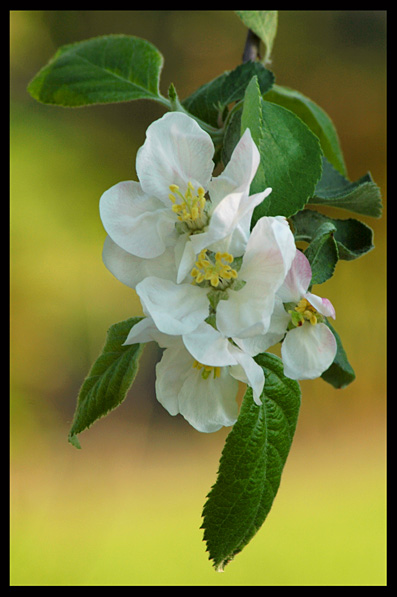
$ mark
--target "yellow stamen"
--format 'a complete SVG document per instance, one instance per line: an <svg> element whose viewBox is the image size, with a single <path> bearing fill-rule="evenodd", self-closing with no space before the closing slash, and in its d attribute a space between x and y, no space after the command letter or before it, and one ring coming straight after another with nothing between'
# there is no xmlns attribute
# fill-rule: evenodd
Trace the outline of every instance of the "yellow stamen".
<svg viewBox="0 0 397 597"><path fill-rule="evenodd" d="M169 198L172 203L172 211L177 214L179 220L187 225L190 230L200 230L208 223L208 217L205 211L206 204L205 191L201 186L197 188L197 194L195 194L195 190L193 184L189 181L184 196L181 192L178 185L174 184L169 185L170 192ZM177 197L180 199L180 203L176 203Z"/></svg>
<svg viewBox="0 0 397 597"><path fill-rule="evenodd" d="M194 279L194 282L198 284L204 280L209 281L212 286L216 288L224 281L229 281L237 278L237 271L231 268L229 264L233 262L233 256L228 253L223 253L217 252L215 255L215 263L208 258L206 249L200 252L194 268L191 271L191 275Z"/></svg>
<svg viewBox="0 0 397 597"><path fill-rule="evenodd" d="M209 375L210 377L211 372L213 372L213 378L215 379L220 377L221 373L221 369L220 367L216 367L205 365L204 365L196 360L194 360L193 364L193 368L200 370L202 369L201 375L203 379L208 379Z"/></svg>
<svg viewBox="0 0 397 597"><path fill-rule="evenodd" d="M295 308L295 311L301 314L304 320L309 321L312 325L316 324L318 320L317 311L310 303L306 298L302 298L299 302Z"/></svg>

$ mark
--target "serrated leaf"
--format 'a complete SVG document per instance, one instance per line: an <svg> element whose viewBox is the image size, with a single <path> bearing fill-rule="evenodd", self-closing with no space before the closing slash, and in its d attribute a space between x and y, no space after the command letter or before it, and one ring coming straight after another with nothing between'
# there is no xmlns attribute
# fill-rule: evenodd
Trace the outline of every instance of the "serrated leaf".
<svg viewBox="0 0 397 597"><path fill-rule="evenodd" d="M348 210L364 215L379 218L382 214L382 201L380 189L373 180L369 172L355 182L351 182L334 169L332 165L324 156L323 163L323 171L322 176L316 187L314 195L309 201L310 204L326 205L340 208Z"/></svg>
<svg viewBox="0 0 397 597"><path fill-rule="evenodd" d="M163 63L162 54L149 42L134 36L120 35L109 35L94 38L61 47L50 61L34 78L28 86L29 93L37 100L44 103L68 107L146 99L160 100L159 79Z"/></svg>
<svg viewBox="0 0 397 597"><path fill-rule="evenodd" d="M73 422L69 435L69 443L80 449L80 444L76 435L88 428L97 420L110 412L122 403L138 371L138 364L144 345L138 344L123 346L124 341L132 327L142 319L142 317L134 317L111 326L108 331L105 345L100 355L93 365L80 390Z"/></svg>
<svg viewBox="0 0 397 597"><path fill-rule="evenodd" d="M345 163L337 132L331 119L326 112L313 101L297 91L283 86L273 85L272 89L266 93L264 99L282 106L288 109L297 115L312 131L319 139L324 155L329 161L341 174L346 176L347 172Z"/></svg>
<svg viewBox="0 0 397 597"><path fill-rule="evenodd" d="M339 259L348 260L352 260L360 257L374 248L373 241L373 232L371 228L365 224L353 218L345 219L337 219L326 216L312 209L305 209L294 215L291 219L293 226L295 241L306 241L310 243L316 237L318 229L325 224L331 224L335 229L333 235L337 245Z"/></svg>
<svg viewBox="0 0 397 597"><path fill-rule="evenodd" d="M229 104L241 100L244 96L246 88L249 82L255 74L258 78L258 82L262 93L266 93L271 87L274 81L274 74L259 63L250 62L240 65L233 70L226 72L200 87L191 95L182 102L185 109L195 116L214 127L219 127L221 123L223 111Z"/></svg>
<svg viewBox="0 0 397 597"><path fill-rule="evenodd" d="M238 419L228 436L221 456L217 480L210 492L203 510L204 539L207 544L207 549L216 569L222 570L231 559L244 548L260 528L269 513L278 490L282 473L292 442L297 422L300 405L300 390L298 382L285 377L281 360L274 355L267 353L257 356L255 360L263 367L266 378L261 407L254 403L250 387L246 392Z"/></svg>
<svg viewBox="0 0 397 597"><path fill-rule="evenodd" d="M256 34L263 42L266 48L266 52L263 61L265 64L270 61L270 58L277 30L278 20L278 11L247 11L235 11L244 24Z"/></svg>
<svg viewBox="0 0 397 597"><path fill-rule="evenodd" d="M334 272L339 256L337 244L334 238L334 234L336 230L335 226L332 222L326 221L316 229L315 235L308 246L304 253L310 264L312 272L312 277L310 285L321 284L331 278Z"/></svg>
<svg viewBox="0 0 397 597"><path fill-rule="evenodd" d="M302 120L285 108L261 99L261 114L260 119L261 127L258 147L260 154L260 164L256 175L251 185L250 193L257 193L268 187L272 187L272 193L259 205L255 208L252 221L252 227L260 217L282 215L288 218L302 209L313 194L322 172L322 151L319 141Z"/></svg>

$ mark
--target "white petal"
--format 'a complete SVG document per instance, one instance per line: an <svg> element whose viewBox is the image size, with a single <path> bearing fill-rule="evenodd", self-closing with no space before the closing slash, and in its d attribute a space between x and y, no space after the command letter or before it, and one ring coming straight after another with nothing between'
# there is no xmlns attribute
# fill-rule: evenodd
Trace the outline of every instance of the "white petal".
<svg viewBox="0 0 397 597"><path fill-rule="evenodd" d="M189 373L185 378L178 397L179 403L179 411L190 424L199 431L209 433L217 431L223 426L230 426L234 424L237 419L238 407L236 400L236 396L238 388L238 383L234 378L230 376L226 368L221 369L220 377L214 378L211 373L207 379L203 379L201 371L192 367Z"/></svg>
<svg viewBox="0 0 397 597"><path fill-rule="evenodd" d="M136 286L136 291L141 300L144 313L151 316L159 330L166 334L179 335L191 332L199 326L209 314L209 305L205 290L190 284L176 284L170 281L151 276L146 278Z"/></svg>
<svg viewBox="0 0 397 597"><path fill-rule="evenodd" d="M223 336L208 323L204 322L191 334L184 334L183 341L187 349L197 361L205 365L221 367L229 365L234 365L238 362L232 352L232 345L228 339Z"/></svg>
<svg viewBox="0 0 397 597"><path fill-rule="evenodd" d="M166 209L160 201L144 193L139 183L132 181L126 181L114 185L101 196L100 203L100 214L105 230L115 243L128 252L139 257L146 258L156 257L164 252L165 248L174 242L176 217L172 210Z"/></svg>
<svg viewBox="0 0 397 597"><path fill-rule="evenodd" d="M178 397L185 379L190 372L194 362L191 356L186 350L181 341L178 347L167 348L164 352L161 360L156 366L156 381L155 386L157 399L170 414L174 416L180 412L179 401Z"/></svg>
<svg viewBox="0 0 397 597"><path fill-rule="evenodd" d="M300 250L296 250L295 258L282 286L277 293L284 302L298 302L306 292L310 284L312 276L312 273L309 261L306 257Z"/></svg>
<svg viewBox="0 0 397 597"><path fill-rule="evenodd" d="M336 354L336 341L334 336L330 330L325 324L321 323L315 325L305 322L302 326L294 328L288 332L283 342L281 352L284 368L285 375L293 379L313 379L319 377L332 363Z"/></svg>
<svg viewBox="0 0 397 597"><path fill-rule="evenodd" d="M293 236L284 218L263 217L256 224L248 241L238 278L246 282L245 286L238 291L228 290L229 299L225 301L220 301L217 308L217 327L225 336L243 338L267 333L274 306L275 294L284 280L285 275L291 264L296 249Z"/></svg>
<svg viewBox="0 0 397 597"><path fill-rule="evenodd" d="M104 243L102 256L104 264L113 275L122 283L134 289L138 283L148 276L156 276L172 280L176 280L176 269L174 255L174 251L172 247L168 248L159 256L153 259L146 259L138 257L127 252L115 243L107 236Z"/></svg>
<svg viewBox="0 0 397 597"><path fill-rule="evenodd" d="M177 347L182 347L183 345L180 337L165 334L158 330L151 317L146 317L132 327L123 345L129 345L137 343L144 343L154 341L162 348Z"/></svg>
<svg viewBox="0 0 397 597"><path fill-rule="evenodd" d="M320 297L311 293L307 292L304 296L317 311L321 314L327 317L331 317L335 319L335 310L332 304L328 299Z"/></svg>
<svg viewBox="0 0 397 597"><path fill-rule="evenodd" d="M239 367L230 367L229 371L231 375L244 382L252 388L254 401L259 405L262 403L260 397L262 393L265 381L263 369L256 363L252 357L235 347L234 354L239 364ZM243 371L244 375L241 375Z"/></svg>
<svg viewBox="0 0 397 597"><path fill-rule="evenodd" d="M242 192L248 195L250 185L254 177L258 167L260 159L259 152L253 140L249 129L247 129L237 144L233 152L230 160L223 171L219 176L213 178L208 188L213 208L227 195L231 193Z"/></svg>
<svg viewBox="0 0 397 597"><path fill-rule="evenodd" d="M158 198L167 206L171 205L168 196L170 192L169 185L177 184L184 195L189 181L196 187L200 186L207 188L214 166L212 159L214 152L214 146L210 136L199 126L195 120L180 112L169 112L148 127L144 145L138 150L136 162L136 169L140 183L145 192Z"/></svg>
<svg viewBox="0 0 397 597"><path fill-rule="evenodd" d="M276 295L274 309L271 317L269 329L265 334L241 339L242 338L233 338L234 341L243 351L252 356L265 352L269 348L282 340L286 332L290 319L290 315L286 312L280 299Z"/></svg>

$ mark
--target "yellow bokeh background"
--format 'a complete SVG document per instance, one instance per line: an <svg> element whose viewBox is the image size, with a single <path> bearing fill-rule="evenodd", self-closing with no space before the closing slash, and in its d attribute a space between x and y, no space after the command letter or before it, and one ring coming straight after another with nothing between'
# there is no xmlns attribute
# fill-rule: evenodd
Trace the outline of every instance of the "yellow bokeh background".
<svg viewBox="0 0 397 597"><path fill-rule="evenodd" d="M27 94L26 85L61 45L108 33L127 33L150 40L165 57L160 89L165 96L172 81L182 100L203 83L240 64L247 30L232 11L10 11L11 106L10 115L11 242L11 470L10 580L11 586L239 586L386 585L386 485L385 462L386 329L386 210L379 221L336 210L326 212L335 217L357 217L374 228L375 250L353 262L339 262L333 279L313 291L330 299L336 308L336 327L358 379L346 389L337 391L320 379L301 383L303 400L297 430L275 503L262 529L221 575L212 569L202 540L201 511L208 491L215 480L219 458L228 430L205 436L192 429L181 417L170 417L154 399L154 367L160 354L153 344L145 347L138 376L123 405L82 434L80 452L66 442L79 387L102 347L108 326L142 312L135 293L115 280L100 261L105 234L98 213L98 199L105 190L120 180L135 179L135 156L149 124L165 112L159 104L143 101L70 110L38 104ZM333 119L339 134L351 180L355 180L370 170L386 201L386 11L280 11L272 65L277 83L297 89L321 105Z"/></svg>

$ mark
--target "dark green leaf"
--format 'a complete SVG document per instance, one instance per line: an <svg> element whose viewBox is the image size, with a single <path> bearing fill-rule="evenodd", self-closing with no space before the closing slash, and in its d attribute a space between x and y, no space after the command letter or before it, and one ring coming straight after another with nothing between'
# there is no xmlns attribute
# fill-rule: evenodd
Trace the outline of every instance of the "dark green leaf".
<svg viewBox="0 0 397 597"><path fill-rule="evenodd" d="M374 182L369 172L355 182L351 182L334 169L325 157L323 163L323 174L315 190L314 195L308 202L312 204L319 204L346 209L360 214L379 218L382 214L382 201L379 187Z"/></svg>
<svg viewBox="0 0 397 597"><path fill-rule="evenodd" d="M337 133L332 121L325 111L314 102L299 92L283 86L274 85L271 90L267 93L264 99L282 106L288 109L297 115L312 131L319 139L324 155L328 158L329 162L343 175L347 174L346 168L342 151Z"/></svg>
<svg viewBox="0 0 397 597"><path fill-rule="evenodd" d="M333 363L321 376L325 381L331 384L334 388L340 389L345 387L355 380L355 374L353 369L348 361L347 357L339 336L327 319L325 322L334 334L337 344L337 352Z"/></svg>
<svg viewBox="0 0 397 597"><path fill-rule="evenodd" d="M323 283L332 277L338 260L338 250L334 235L336 228L332 222L326 222L317 228L314 237L305 251L305 255L310 262L312 273L312 277L310 286Z"/></svg>
<svg viewBox="0 0 397 597"><path fill-rule="evenodd" d="M292 442L297 422L300 405L300 390L298 382L285 377L281 360L273 354L257 355L256 360L264 369L266 380L261 407L253 401L251 388L246 392L239 417L227 438L221 457L217 480L210 492L203 510L203 518L204 538L207 544L207 549L216 569L221 570L249 542L259 529L268 515L279 487L282 473Z"/></svg>
<svg viewBox="0 0 397 597"><path fill-rule="evenodd" d="M245 90L249 82L254 75L258 76L259 86L263 94L270 89L274 80L274 75L260 63L249 62L238 66L232 71L228 71L196 90L192 95L185 99L182 103L185 109L195 116L214 127L218 127L222 125L222 117L224 109L231 103L241 100L244 96Z"/></svg>
<svg viewBox="0 0 397 597"><path fill-rule="evenodd" d="M143 348L142 344L136 344L125 346L123 344L131 328L143 318L135 317L112 325L108 330L106 342L101 354L93 365L89 374L82 385L79 395L73 422L69 436L69 441L76 447L81 448L76 435L89 427L98 419L106 415L122 403L138 371L138 364Z"/></svg>
<svg viewBox="0 0 397 597"><path fill-rule="evenodd" d="M368 252L374 248L373 242L373 232L371 228L365 224L355 219L334 219L326 216L312 209L305 209L295 215L291 218L293 225L295 240L311 242L316 237L318 228L326 223L331 224L336 228L333 234L337 245L339 258L345 260L352 260L357 258Z"/></svg>
<svg viewBox="0 0 397 597"><path fill-rule="evenodd" d="M40 102L70 107L144 99L160 100L161 96L159 90L159 78L163 63L162 55L151 43L138 37L123 35L108 35L64 46L60 48L52 59L35 77L28 86L28 90L33 97Z"/></svg>

